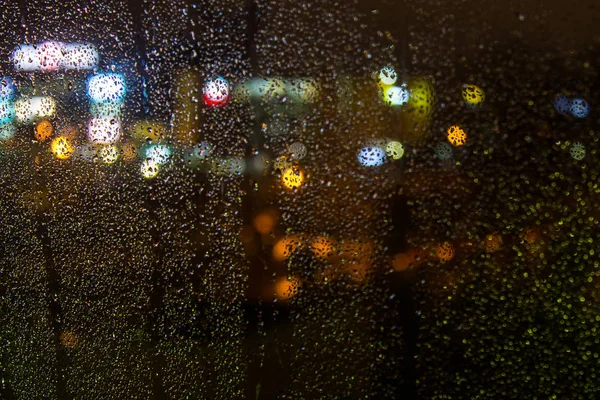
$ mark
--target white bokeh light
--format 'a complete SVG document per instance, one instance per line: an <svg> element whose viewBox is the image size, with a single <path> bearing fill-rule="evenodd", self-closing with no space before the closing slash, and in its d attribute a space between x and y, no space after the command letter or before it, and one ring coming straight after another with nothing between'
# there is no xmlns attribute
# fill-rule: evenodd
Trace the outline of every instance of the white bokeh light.
<svg viewBox="0 0 600 400"><path fill-rule="evenodd" d="M585 157L586 153L586 149L582 142L577 142L572 145L570 149L570 153L573 159L577 160L581 160Z"/></svg>
<svg viewBox="0 0 600 400"><path fill-rule="evenodd" d="M99 147L91 143L84 143L77 147L74 153L75 157L82 159L89 162L93 161L98 155Z"/></svg>
<svg viewBox="0 0 600 400"><path fill-rule="evenodd" d="M206 82L202 90L204 102L210 106L218 106L223 105L228 102L230 94L230 87L229 83L225 78L221 77L217 77L217 78L209 80Z"/></svg>
<svg viewBox="0 0 600 400"><path fill-rule="evenodd" d="M93 118L89 121L88 128L88 139L92 142L98 144L113 144L119 140L121 133L121 123L118 119L107 117L100 117L98 118Z"/></svg>
<svg viewBox="0 0 600 400"><path fill-rule="evenodd" d="M15 104L15 115L19 123L30 123L41 118L49 118L53 116L56 111L56 104L53 98L44 96L36 96L32 97L27 97L19 99Z"/></svg>
<svg viewBox="0 0 600 400"><path fill-rule="evenodd" d="M286 84L282 79L278 78L271 78L267 79L261 78L256 78L251 80L248 84L248 89L252 97L264 98L268 98L272 97L279 98L285 96L286 92Z"/></svg>
<svg viewBox="0 0 600 400"><path fill-rule="evenodd" d="M153 161L149 159L143 161L141 165L140 170L141 173L144 178L149 179L153 178L157 176L159 172L159 166Z"/></svg>
<svg viewBox="0 0 600 400"><path fill-rule="evenodd" d="M211 143L203 141L203 142L198 143L194 148L193 152L194 156L195 157L200 160L203 160L209 157L213 154L214 148L214 147Z"/></svg>
<svg viewBox="0 0 600 400"><path fill-rule="evenodd" d="M379 166L383 164L386 160L386 156L385 152L382 148L376 147L364 147L360 149L357 157L360 164L364 166L371 167Z"/></svg>
<svg viewBox="0 0 600 400"><path fill-rule="evenodd" d="M240 175L244 173L246 169L246 161L241 157L232 157L226 161L227 165L227 169L229 173L236 175Z"/></svg>
<svg viewBox="0 0 600 400"><path fill-rule="evenodd" d="M307 152L306 146L302 143L299 142L295 142L288 146L288 150L291 154L293 158L300 160L302 159L306 156Z"/></svg>
<svg viewBox="0 0 600 400"><path fill-rule="evenodd" d="M21 45L16 48L12 55L12 60L14 65L17 70L28 71L39 71L50 72L58 69L63 57L63 51L64 45L58 42L48 41L38 45Z"/></svg>
<svg viewBox="0 0 600 400"><path fill-rule="evenodd" d="M320 92L320 87L318 83L313 79L295 79L295 80L287 82L285 88L287 93L292 99L307 103L313 102L317 100Z"/></svg>
<svg viewBox="0 0 600 400"><path fill-rule="evenodd" d="M94 117L105 117L120 118L122 114L124 104L120 102L90 102L90 114Z"/></svg>
<svg viewBox="0 0 600 400"><path fill-rule="evenodd" d="M12 54L12 60L16 70L31 71L36 71L41 70L41 64L39 54L36 48L32 45L19 45Z"/></svg>
<svg viewBox="0 0 600 400"><path fill-rule="evenodd" d="M393 85L397 80L397 74L393 67L389 66L386 66L381 69L379 73L379 78L381 82L385 85Z"/></svg>
<svg viewBox="0 0 600 400"><path fill-rule="evenodd" d="M400 106L408 102L409 98L409 94L408 90L404 87L392 86L393 87L386 88L383 92L384 100L388 105L393 106Z"/></svg>
<svg viewBox="0 0 600 400"><path fill-rule="evenodd" d="M126 84L124 76L122 74L114 73L100 73L89 78L87 88L87 92L91 100L97 102L122 102L126 93Z"/></svg>

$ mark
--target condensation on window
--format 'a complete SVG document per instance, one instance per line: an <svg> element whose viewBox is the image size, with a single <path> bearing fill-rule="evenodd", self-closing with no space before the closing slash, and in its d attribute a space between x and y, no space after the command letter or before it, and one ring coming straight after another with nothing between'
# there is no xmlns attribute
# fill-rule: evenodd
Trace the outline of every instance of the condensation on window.
<svg viewBox="0 0 600 400"><path fill-rule="evenodd" d="M5 399L533 399L591 399L597 397L599 307L598 270L597 104L598 12L596 3L439 1L141 0L22 0L4 3L0 23L0 398Z"/></svg>

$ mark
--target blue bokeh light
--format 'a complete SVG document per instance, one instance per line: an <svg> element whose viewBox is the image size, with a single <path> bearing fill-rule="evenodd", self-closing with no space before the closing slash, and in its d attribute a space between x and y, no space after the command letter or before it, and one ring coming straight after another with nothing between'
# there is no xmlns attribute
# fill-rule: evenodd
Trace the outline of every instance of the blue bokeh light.
<svg viewBox="0 0 600 400"><path fill-rule="evenodd" d="M13 103L8 101L3 101L5 102L0 102L0 124L5 124L13 120L15 114L14 111L14 105Z"/></svg>
<svg viewBox="0 0 600 400"><path fill-rule="evenodd" d="M565 96L562 95L558 95L555 99L554 104L554 108L556 112L562 115L566 115L570 111L571 105L571 100Z"/></svg>
<svg viewBox="0 0 600 400"><path fill-rule="evenodd" d="M152 144L147 147L145 151L145 155L146 159L151 159L156 165L162 165L166 164L169 160L172 153L171 149L168 146L160 144Z"/></svg>
<svg viewBox="0 0 600 400"><path fill-rule="evenodd" d="M585 100L581 98L576 98L571 101L570 110L571 115L572 115L577 118L584 118L589 114L590 106L589 108L589 103Z"/></svg>
<svg viewBox="0 0 600 400"><path fill-rule="evenodd" d="M15 95L16 88L14 84L12 79L8 77L4 77L0 79L0 101L8 101L13 99Z"/></svg>
<svg viewBox="0 0 600 400"><path fill-rule="evenodd" d="M362 147L357 156L359 163L364 166L371 167L379 166L383 164L386 159L386 155L384 149L377 147Z"/></svg>

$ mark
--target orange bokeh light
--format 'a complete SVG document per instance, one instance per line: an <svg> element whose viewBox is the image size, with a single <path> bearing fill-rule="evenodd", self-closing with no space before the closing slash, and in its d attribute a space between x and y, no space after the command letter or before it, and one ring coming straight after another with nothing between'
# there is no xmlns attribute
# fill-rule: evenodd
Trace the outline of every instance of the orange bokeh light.
<svg viewBox="0 0 600 400"><path fill-rule="evenodd" d="M122 155L122 159L125 161L131 161L135 159L137 154L137 149L136 145L132 142L126 142L122 145L121 149Z"/></svg>
<svg viewBox="0 0 600 400"><path fill-rule="evenodd" d="M485 251L489 253L493 253L497 251L501 248L502 244L502 237L500 234L494 233L495 234L490 234L486 236L484 244L485 250Z"/></svg>
<svg viewBox="0 0 600 400"><path fill-rule="evenodd" d="M65 137L73 143L74 143L78 142L79 136L79 135L78 131L76 127L72 125L68 125L59 129L58 132L61 136Z"/></svg>
<svg viewBox="0 0 600 400"><path fill-rule="evenodd" d="M455 252L454 248L449 242L445 242L437 246L436 251L436 255L440 260L441 261L449 261L454 258Z"/></svg>
<svg viewBox="0 0 600 400"><path fill-rule="evenodd" d="M421 258L419 252L416 250L410 250L407 252L395 254L392 264L394 271L404 271L408 269L412 266L418 266L421 262Z"/></svg>
<svg viewBox="0 0 600 400"><path fill-rule="evenodd" d="M264 235L271 233L275 227L277 222L278 214L275 210L267 210L257 215L254 219L253 224L256 231Z"/></svg>
<svg viewBox="0 0 600 400"><path fill-rule="evenodd" d="M51 136L54 131L54 129L52 125L49 121L45 120L40 122L36 125L35 134L35 139L38 141L42 142L46 140Z"/></svg>
<svg viewBox="0 0 600 400"><path fill-rule="evenodd" d="M354 282L364 282L368 278L368 274L371 267L368 263L360 262L350 262L346 267L346 272Z"/></svg>
<svg viewBox="0 0 600 400"><path fill-rule="evenodd" d="M275 284L275 289L276 297L280 300L286 300L291 298L295 296L301 283L300 279L296 277L291 277L289 278L285 277L277 280Z"/></svg>
<svg viewBox="0 0 600 400"><path fill-rule="evenodd" d="M242 243L246 244L252 242L254 239L254 230L248 224L241 229L240 234L240 239Z"/></svg>
<svg viewBox="0 0 600 400"><path fill-rule="evenodd" d="M69 348L73 348L77 346L78 342L78 340L76 336L73 332L69 331L62 331L60 334L60 343L65 347Z"/></svg>
<svg viewBox="0 0 600 400"><path fill-rule="evenodd" d="M321 236L314 239L311 244L311 250L314 255L320 259L325 259L329 257L333 253L334 245L334 241L326 236Z"/></svg>
<svg viewBox="0 0 600 400"><path fill-rule="evenodd" d="M450 143L455 146L460 146L465 144L466 142L467 136L465 132L459 126L455 125L448 127L447 134L447 138Z"/></svg>
<svg viewBox="0 0 600 400"><path fill-rule="evenodd" d="M521 235L526 244L531 245L532 245L536 244L539 240L539 232L534 228L530 228L522 231Z"/></svg>
<svg viewBox="0 0 600 400"><path fill-rule="evenodd" d="M283 261L290 257L299 247L301 243L300 239L296 236L288 236L281 239L277 242L273 248L273 258L277 261Z"/></svg>
<svg viewBox="0 0 600 400"><path fill-rule="evenodd" d="M356 241L347 241L343 243L341 249L343 257L356 260L359 259L364 260L368 259L372 256L374 251L372 242L365 240L358 240Z"/></svg>
<svg viewBox="0 0 600 400"><path fill-rule="evenodd" d="M532 254L536 254L542 251L542 238L539 229L535 228L530 228L522 231L521 236L523 240L528 251Z"/></svg>

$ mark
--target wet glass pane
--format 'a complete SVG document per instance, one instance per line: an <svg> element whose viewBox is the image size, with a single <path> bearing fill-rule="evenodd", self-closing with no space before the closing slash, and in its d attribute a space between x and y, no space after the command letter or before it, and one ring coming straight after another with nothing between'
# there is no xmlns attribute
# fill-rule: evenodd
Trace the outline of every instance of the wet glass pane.
<svg viewBox="0 0 600 400"><path fill-rule="evenodd" d="M596 399L600 319L598 275L598 117L598 6L595 2L441 1L140 0L17 0L3 4L0 26L0 399L512 399Z"/></svg>

